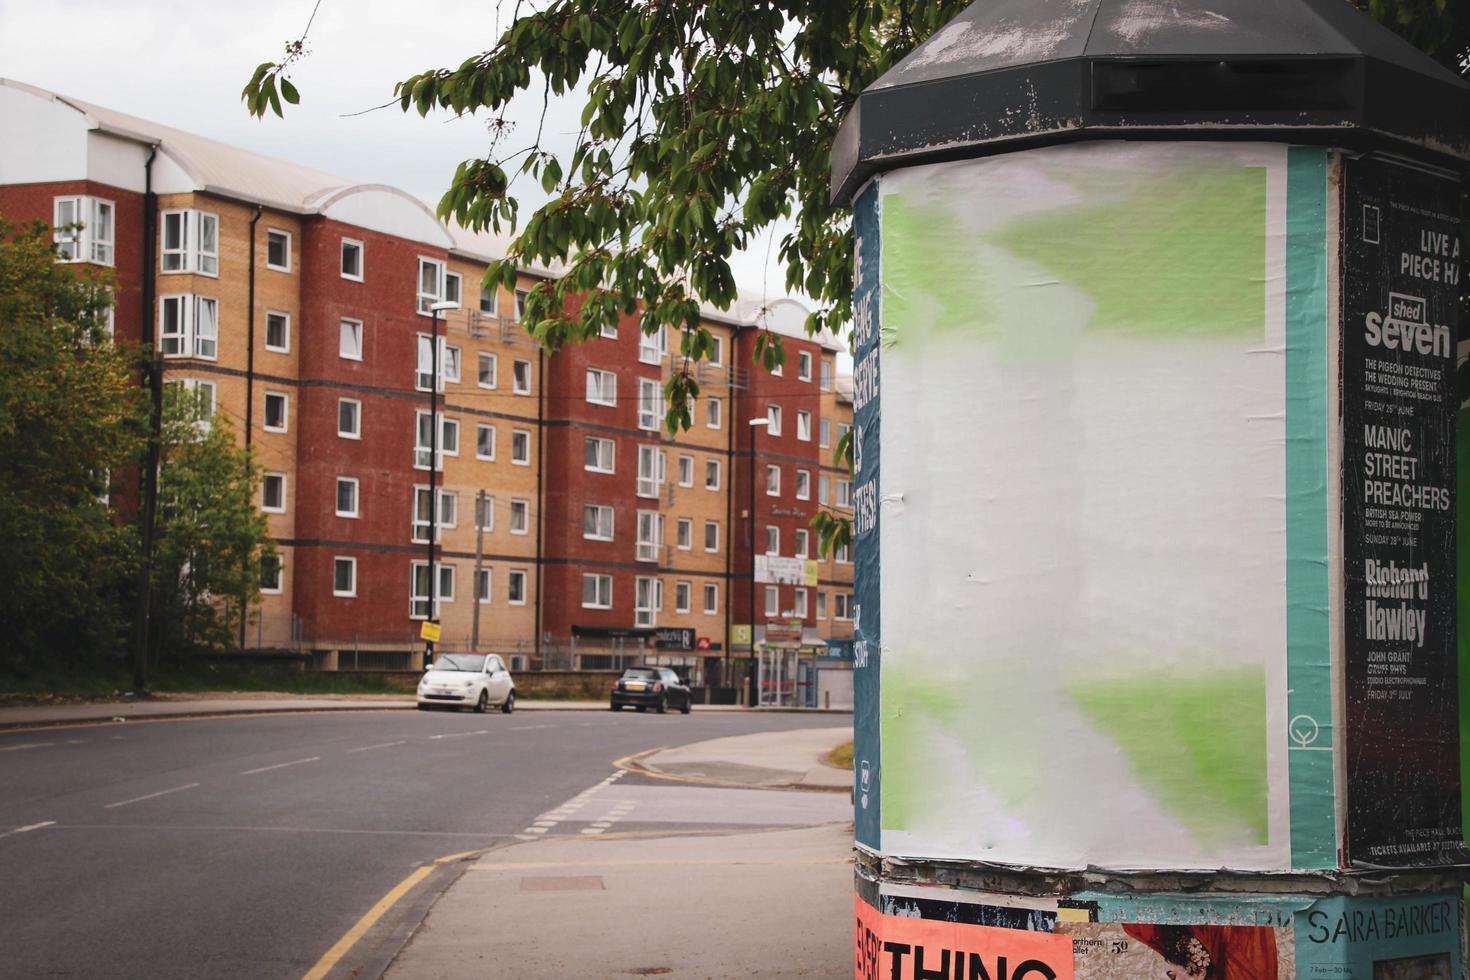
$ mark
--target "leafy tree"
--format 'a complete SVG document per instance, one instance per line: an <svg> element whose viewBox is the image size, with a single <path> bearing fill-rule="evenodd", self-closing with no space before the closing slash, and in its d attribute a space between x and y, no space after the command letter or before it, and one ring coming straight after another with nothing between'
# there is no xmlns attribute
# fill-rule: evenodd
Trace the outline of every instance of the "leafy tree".
<svg viewBox="0 0 1470 980"><path fill-rule="evenodd" d="M0 216L0 540L6 544L6 560L0 564L0 622L6 623L0 666L21 671L59 653L83 657L116 653L127 632L126 607L136 549L134 532L119 523L107 500L135 458L143 437L143 405L133 377L134 354L113 344L107 334L110 278L91 268L57 264L51 230L39 224L17 227Z"/></svg>
<svg viewBox="0 0 1470 980"><path fill-rule="evenodd" d="M711 336L699 326L698 297L726 310L737 296L728 259L777 221L795 222L779 245L788 289L802 291L818 304L806 327L842 334L850 315L853 246L848 214L828 201L830 149L840 122L862 90L964 8L970 0L771 0L553 0L524 16L518 1L512 22L488 50L453 68L428 70L399 83L394 90L404 110L487 113L496 138L490 155L461 163L439 205L439 214L473 228L519 228L504 260L486 277L513 286L517 264L565 264L566 275L533 288L526 307L529 329L548 349L593 336L620 314L639 315L646 334L666 326L680 336L684 367L666 386L669 430L689 427L691 400L699 390L690 367L710 352ZM1470 19L1447 0L1349 0L1453 67L1470 46ZM547 150L540 128L528 145L505 153L506 107L517 96L549 98L575 92L585 98L575 149L565 158ZM300 99L285 73L305 52L305 36L287 44L284 60L259 65L241 96L258 117ZM552 198L521 224L511 182L520 174L535 179ZM766 331L758 339L755 355L768 369L785 362L780 337ZM847 538L846 522L818 516L823 548Z"/></svg>
<svg viewBox="0 0 1470 980"><path fill-rule="evenodd" d="M236 443L232 428L223 416L213 416L201 393L171 383L166 393L161 440L157 522L152 593L152 655L155 661L193 651L230 645L248 603L259 597L261 558L275 553L264 515L253 505L261 474L246 450Z"/></svg>

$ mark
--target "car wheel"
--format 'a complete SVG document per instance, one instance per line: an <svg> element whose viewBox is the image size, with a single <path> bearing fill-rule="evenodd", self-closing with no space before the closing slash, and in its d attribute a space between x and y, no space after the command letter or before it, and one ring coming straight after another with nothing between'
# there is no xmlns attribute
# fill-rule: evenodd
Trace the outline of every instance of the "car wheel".
<svg viewBox="0 0 1470 980"><path fill-rule="evenodd" d="M507 696L501 707L502 714L510 714L514 711L515 695L513 689Z"/></svg>
<svg viewBox="0 0 1470 980"><path fill-rule="evenodd" d="M474 709L475 713L485 713L488 705L488 692L482 689L478 699L475 704Z"/></svg>
<svg viewBox="0 0 1470 980"><path fill-rule="evenodd" d="M656 706L656 713L661 714L665 714L667 709L667 699L662 697Z"/></svg>
<svg viewBox="0 0 1470 980"><path fill-rule="evenodd" d="M692 696L685 700L681 708L681 713L687 715L691 713L692 705Z"/></svg>

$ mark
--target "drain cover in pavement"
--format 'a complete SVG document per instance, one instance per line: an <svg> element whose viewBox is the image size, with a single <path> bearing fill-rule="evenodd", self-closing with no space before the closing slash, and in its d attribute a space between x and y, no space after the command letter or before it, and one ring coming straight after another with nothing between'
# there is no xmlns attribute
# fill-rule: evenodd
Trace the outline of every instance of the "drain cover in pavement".
<svg viewBox="0 0 1470 980"><path fill-rule="evenodd" d="M561 876L559 877L523 877L520 882L520 891L561 891L584 890L606 890L601 876Z"/></svg>

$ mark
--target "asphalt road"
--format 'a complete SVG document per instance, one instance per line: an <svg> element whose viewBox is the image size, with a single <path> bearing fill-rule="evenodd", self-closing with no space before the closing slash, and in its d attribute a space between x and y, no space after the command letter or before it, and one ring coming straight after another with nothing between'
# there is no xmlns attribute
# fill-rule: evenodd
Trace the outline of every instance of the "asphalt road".
<svg viewBox="0 0 1470 980"><path fill-rule="evenodd" d="M783 714L707 713L688 716L600 712L525 712L509 716L391 711L160 722L0 734L0 977L299 978L386 893L414 869L444 855L485 848L523 836L547 812L604 783L618 757L653 748L748 732L832 726L832 718ZM625 813L629 830L646 814L665 828L703 818L660 806L652 786L643 813Z"/></svg>

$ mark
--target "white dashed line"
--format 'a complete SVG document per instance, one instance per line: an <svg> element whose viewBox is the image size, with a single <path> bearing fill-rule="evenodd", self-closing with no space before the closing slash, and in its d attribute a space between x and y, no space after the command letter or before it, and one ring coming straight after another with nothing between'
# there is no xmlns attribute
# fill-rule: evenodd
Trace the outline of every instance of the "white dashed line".
<svg viewBox="0 0 1470 980"><path fill-rule="evenodd" d="M321 757L311 757L302 759L259 768L241 772L240 775L247 775L260 773L311 762L319 761Z"/></svg>
<svg viewBox="0 0 1470 980"><path fill-rule="evenodd" d="M484 735L489 734L489 730L477 730L479 731L452 733L448 733L436 735L428 736L429 740L435 740L448 738L469 736L476 735Z"/></svg>
<svg viewBox="0 0 1470 980"><path fill-rule="evenodd" d="M363 746L347 750L348 754L406 744L406 740L399 740L399 741Z"/></svg>
<svg viewBox="0 0 1470 980"><path fill-rule="evenodd" d="M35 830L54 825L56 821L46 821L16 828L0 834L0 838L2 838L17 834L27 833Z"/></svg>
<svg viewBox="0 0 1470 980"><path fill-rule="evenodd" d="M57 743L52 742L44 743L28 743L0 748L0 751L17 751L50 746Z"/></svg>
<svg viewBox="0 0 1470 980"><path fill-rule="evenodd" d="M197 787L199 783L195 782L181 786L110 804L104 805L104 808L109 809L124 806L143 801Z"/></svg>

